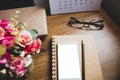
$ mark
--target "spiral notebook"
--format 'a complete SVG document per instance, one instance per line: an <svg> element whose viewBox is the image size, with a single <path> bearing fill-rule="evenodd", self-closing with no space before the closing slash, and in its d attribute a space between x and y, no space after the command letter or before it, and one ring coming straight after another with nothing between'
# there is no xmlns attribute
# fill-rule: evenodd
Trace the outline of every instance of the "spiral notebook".
<svg viewBox="0 0 120 80"><path fill-rule="evenodd" d="M52 80L103 80L103 78L100 65L98 56L95 42L94 38L90 35L55 35L57 36L52 36ZM95 72L93 74L93 68Z"/></svg>

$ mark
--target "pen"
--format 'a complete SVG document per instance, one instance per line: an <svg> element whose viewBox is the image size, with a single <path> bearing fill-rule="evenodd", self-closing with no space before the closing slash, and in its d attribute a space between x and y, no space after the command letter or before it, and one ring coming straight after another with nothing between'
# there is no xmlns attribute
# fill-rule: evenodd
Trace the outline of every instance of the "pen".
<svg viewBox="0 0 120 80"><path fill-rule="evenodd" d="M82 80L85 80L85 45L82 39L81 44L81 48L82 52L81 50L82 54Z"/></svg>

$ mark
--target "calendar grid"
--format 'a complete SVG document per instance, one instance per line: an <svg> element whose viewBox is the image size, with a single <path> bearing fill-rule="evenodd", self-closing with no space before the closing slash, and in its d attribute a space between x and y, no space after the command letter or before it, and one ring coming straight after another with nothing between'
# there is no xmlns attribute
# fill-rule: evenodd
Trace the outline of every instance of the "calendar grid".
<svg viewBox="0 0 120 80"><path fill-rule="evenodd" d="M92 11L99 10L101 4L101 0L49 0L50 4L50 6L51 14L55 14L68 13L77 12L88 11Z"/></svg>

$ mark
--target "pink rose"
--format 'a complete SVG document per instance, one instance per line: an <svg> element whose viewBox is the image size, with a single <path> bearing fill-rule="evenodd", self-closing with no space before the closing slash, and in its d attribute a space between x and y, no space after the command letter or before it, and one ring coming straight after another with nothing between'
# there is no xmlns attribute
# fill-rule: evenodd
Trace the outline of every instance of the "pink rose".
<svg viewBox="0 0 120 80"><path fill-rule="evenodd" d="M26 54L30 54L39 50L40 50L41 46L41 40L39 39L37 39L33 42L34 43L26 47L25 52Z"/></svg>
<svg viewBox="0 0 120 80"><path fill-rule="evenodd" d="M4 37L5 31L1 26L0 28L0 39L1 41Z"/></svg>
<svg viewBox="0 0 120 80"><path fill-rule="evenodd" d="M0 64L7 64L5 63L9 62L10 58L11 60L10 54L6 52L0 60Z"/></svg>
<svg viewBox="0 0 120 80"><path fill-rule="evenodd" d="M9 67L13 72L18 73L16 74L20 77L24 75L27 71L26 67L25 69L25 65L24 61L25 59L21 57L15 57L9 61L6 65L6 67Z"/></svg>
<svg viewBox="0 0 120 80"><path fill-rule="evenodd" d="M7 46L7 49L10 49L13 45L15 37L13 36L9 36L11 37L4 37L4 39L0 40L0 44L5 44L3 45Z"/></svg>
<svg viewBox="0 0 120 80"><path fill-rule="evenodd" d="M11 27L11 25L10 21L6 20L0 20L0 25L3 29L7 29Z"/></svg>
<svg viewBox="0 0 120 80"><path fill-rule="evenodd" d="M19 41L18 39L19 43L18 44L23 47L27 46L28 45L32 44L33 40L32 41L32 36L30 32L26 30L24 30L20 32L19 35L19 39L18 37Z"/></svg>

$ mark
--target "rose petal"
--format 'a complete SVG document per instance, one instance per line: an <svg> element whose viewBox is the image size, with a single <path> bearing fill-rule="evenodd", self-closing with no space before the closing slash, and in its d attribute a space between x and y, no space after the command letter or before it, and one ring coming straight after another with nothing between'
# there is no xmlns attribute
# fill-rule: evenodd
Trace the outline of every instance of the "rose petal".
<svg viewBox="0 0 120 80"><path fill-rule="evenodd" d="M5 31L1 26L0 28L0 39L1 41L4 37Z"/></svg>
<svg viewBox="0 0 120 80"><path fill-rule="evenodd" d="M23 76L27 71L27 69L23 67L23 68L20 69L17 73L19 77Z"/></svg>
<svg viewBox="0 0 120 80"><path fill-rule="evenodd" d="M7 59L3 58L5 59L1 59L0 62L0 64L4 64L7 63Z"/></svg>
<svg viewBox="0 0 120 80"><path fill-rule="evenodd" d="M6 52L3 57L0 61L0 64L4 64L8 62L11 58L9 53Z"/></svg>

